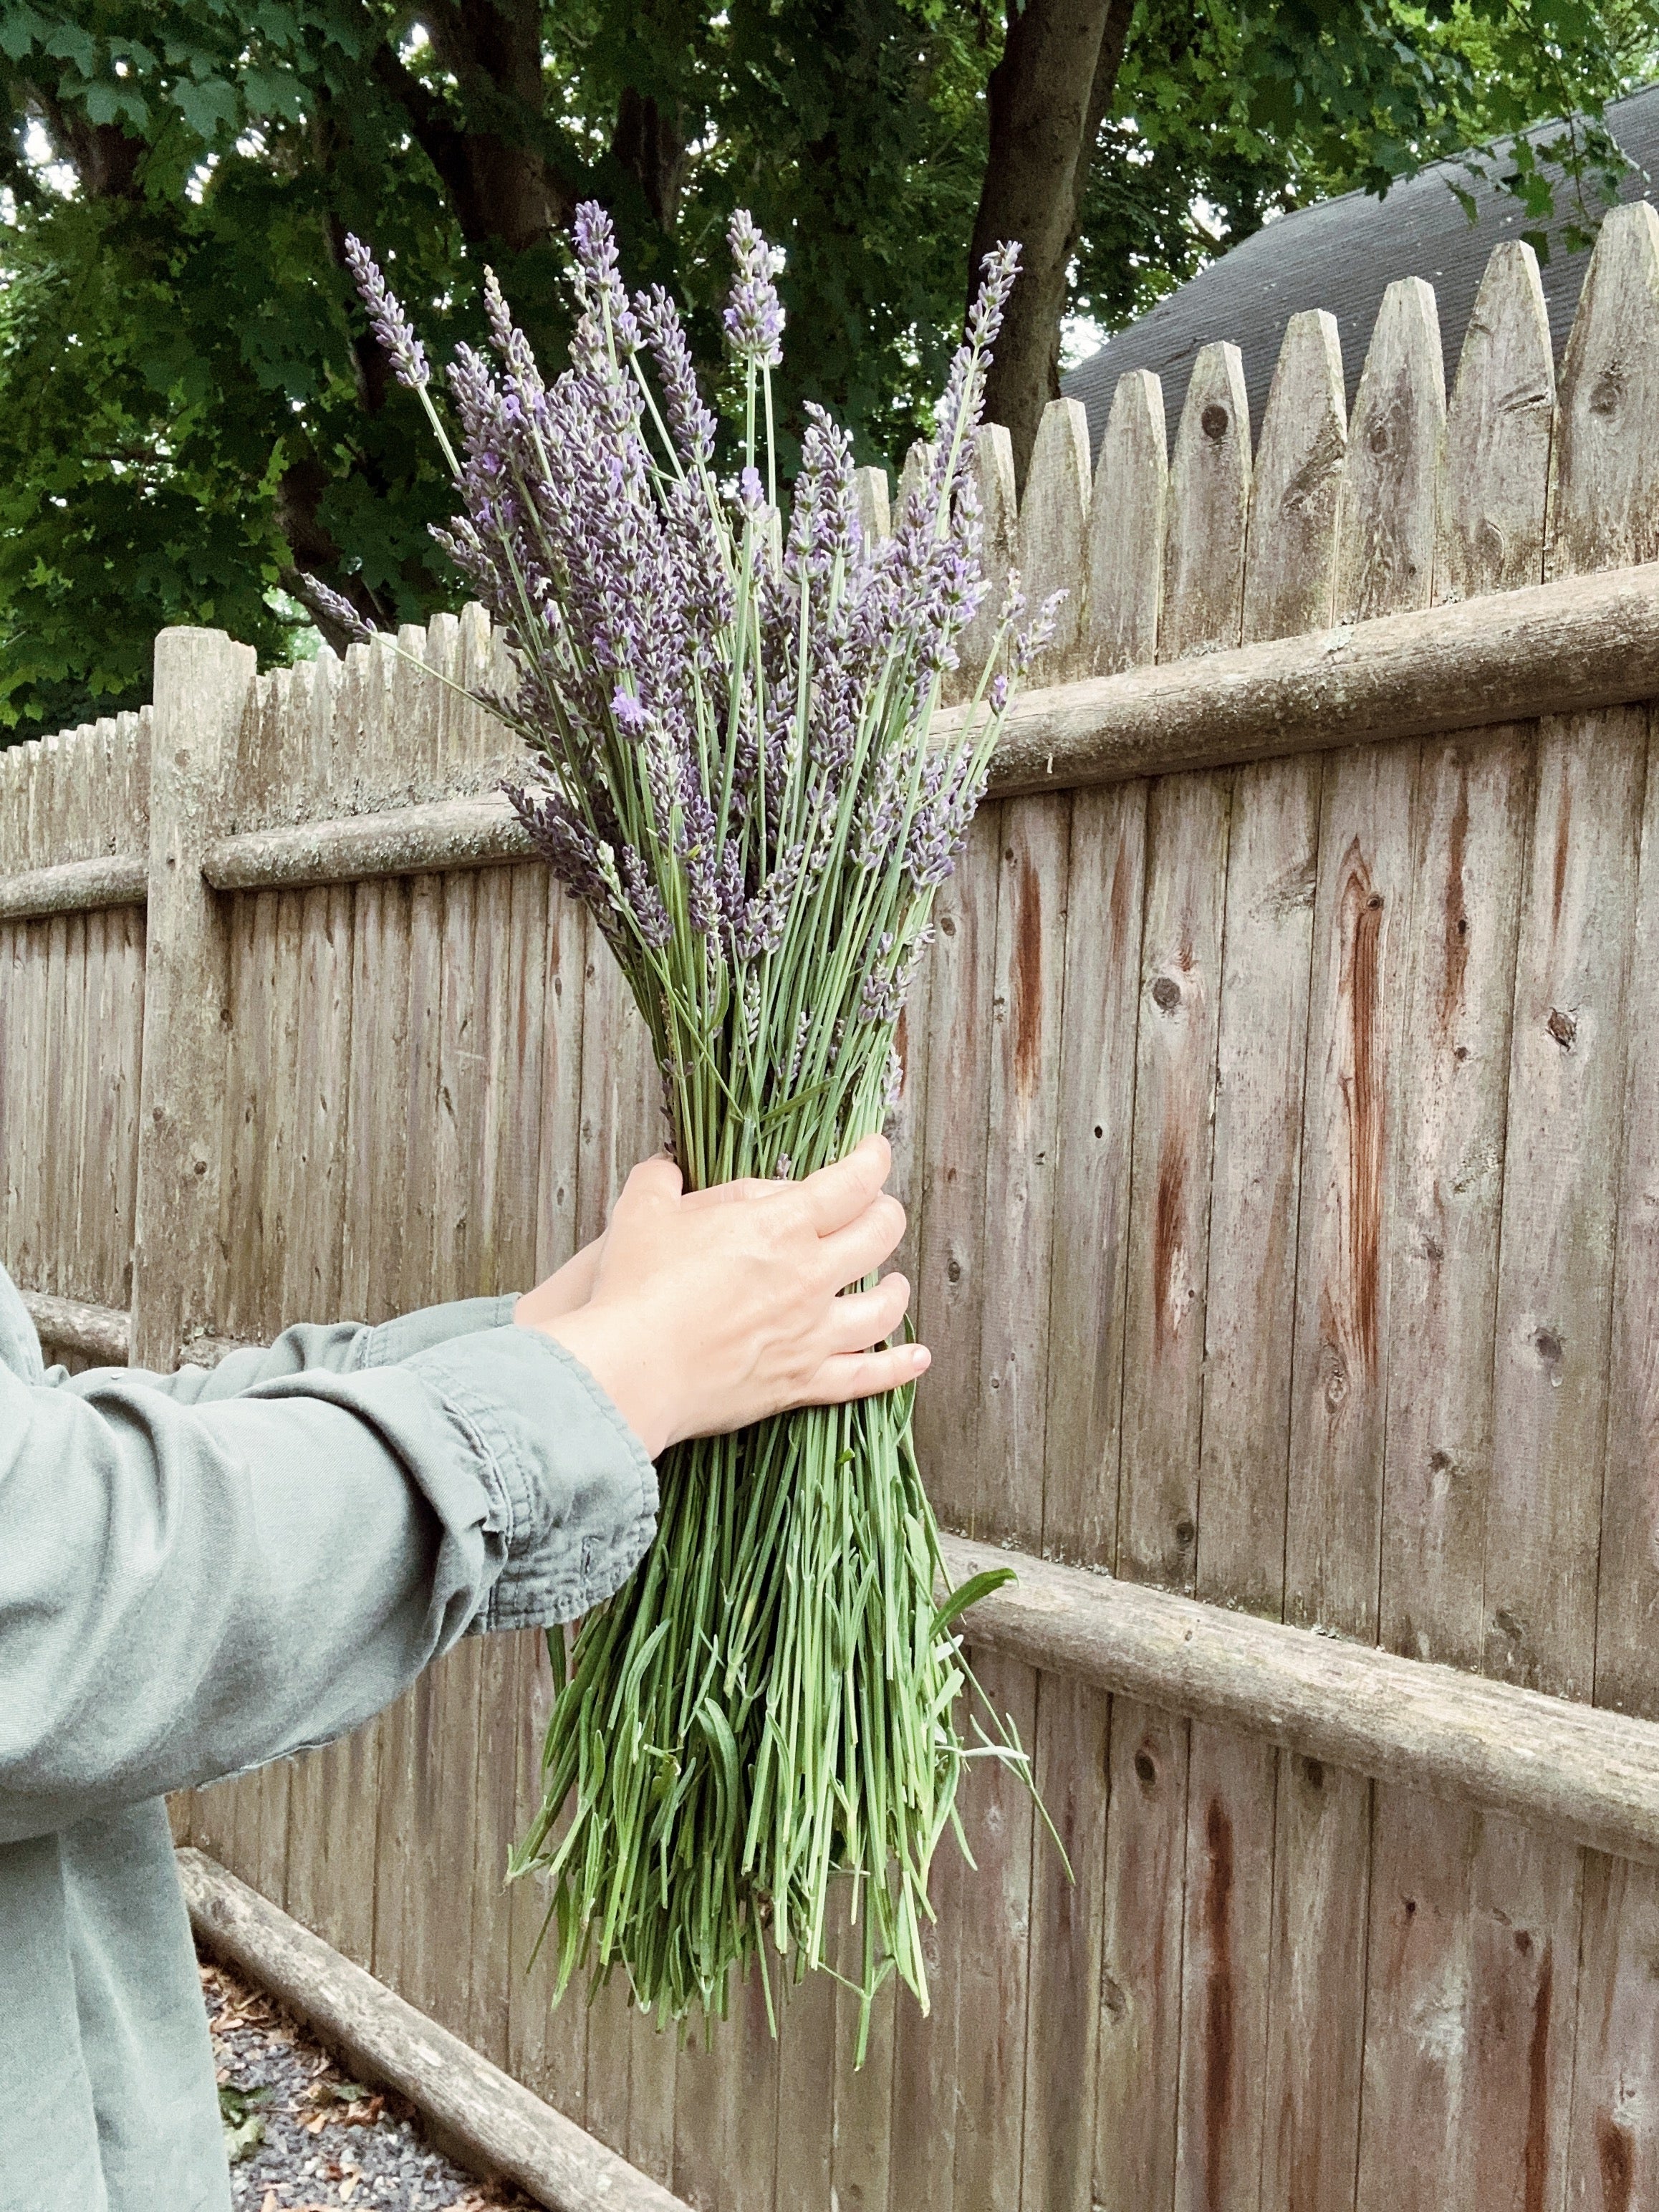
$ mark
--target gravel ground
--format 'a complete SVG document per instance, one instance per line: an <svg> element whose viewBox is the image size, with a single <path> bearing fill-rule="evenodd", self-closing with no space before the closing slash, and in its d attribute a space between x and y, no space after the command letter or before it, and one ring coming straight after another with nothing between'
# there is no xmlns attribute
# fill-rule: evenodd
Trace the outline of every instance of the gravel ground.
<svg viewBox="0 0 1659 2212"><path fill-rule="evenodd" d="M529 2198L478 2182L428 2145L410 2106L350 2081L309 2035L271 2000L215 1964L204 1960L199 1969L210 2020L236 2212L330 2212L339 2205L371 2212L536 2212Z"/></svg>

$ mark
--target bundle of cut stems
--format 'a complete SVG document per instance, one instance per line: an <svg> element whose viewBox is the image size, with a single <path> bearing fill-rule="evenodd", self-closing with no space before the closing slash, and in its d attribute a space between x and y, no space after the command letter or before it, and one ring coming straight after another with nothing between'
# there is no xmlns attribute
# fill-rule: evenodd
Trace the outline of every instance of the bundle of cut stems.
<svg viewBox="0 0 1659 2212"><path fill-rule="evenodd" d="M779 259L742 215L731 230L738 270L726 325L745 401L740 459L730 481L716 477L714 434L673 306L661 291L628 299L605 217L590 205L577 219L578 325L568 370L547 385L492 281L485 288L496 363L463 346L447 373L459 439L432 407L425 355L365 250L352 245L359 285L401 374L422 393L455 471L463 511L440 540L491 611L517 671L514 696L477 694L525 739L531 765L512 798L535 841L605 935L641 1010L662 1079L668 1138L688 1185L811 1173L882 1126L896 1098L896 1027L938 888L960 854L1014 684L1047 630L1048 609L1026 627L1013 585L967 716L945 744L931 728L960 638L984 596L972 462L989 349L1015 269L1012 251L994 254L939 410L927 470L885 540L860 532L850 443L823 411L811 409L787 525L775 481L770 371L780 358ZM873 1993L895 1970L925 2005L928 1870L969 1757L1024 1758L1003 1723L964 1743L957 1717L967 1670L956 1621L979 1584L935 1603L943 1576L934 1521L917 1470L909 1390L674 1446L662 1461L658 1540L631 1583L583 1623L573 1650L549 1637L558 1688L544 1743L544 1800L509 1869L550 1883L561 1991L574 1975L624 1970L636 2001L663 2020L725 2014L732 1972L771 1957L791 1976L830 1966L861 1992L860 2055Z"/></svg>

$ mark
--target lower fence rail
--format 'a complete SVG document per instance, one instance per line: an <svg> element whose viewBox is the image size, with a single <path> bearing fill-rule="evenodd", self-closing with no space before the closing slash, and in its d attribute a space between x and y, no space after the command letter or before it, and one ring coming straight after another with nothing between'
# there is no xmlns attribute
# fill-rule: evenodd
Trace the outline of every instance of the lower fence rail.
<svg viewBox="0 0 1659 2212"><path fill-rule="evenodd" d="M176 1856L191 1925L201 1945L276 1997L368 2080L385 2084L416 2105L443 2143L477 2171L512 2182L554 2212L688 2212L684 2203L204 1854L185 1847Z"/></svg>

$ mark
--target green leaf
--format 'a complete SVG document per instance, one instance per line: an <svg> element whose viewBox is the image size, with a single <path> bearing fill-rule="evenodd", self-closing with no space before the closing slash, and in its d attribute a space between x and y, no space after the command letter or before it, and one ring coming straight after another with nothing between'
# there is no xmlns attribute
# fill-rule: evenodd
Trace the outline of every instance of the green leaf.
<svg viewBox="0 0 1659 2212"><path fill-rule="evenodd" d="M0 49L15 60L22 58L34 45L44 41L49 27L46 20L35 9L25 5L9 7L0 12Z"/></svg>
<svg viewBox="0 0 1659 2212"><path fill-rule="evenodd" d="M218 2099L228 2161L234 2165L249 2158L265 2139L265 2124L254 2107L269 2102L274 2094L269 2085L248 2088L232 2083L219 2086Z"/></svg>
<svg viewBox="0 0 1659 2212"><path fill-rule="evenodd" d="M142 132L149 120L149 106L138 90L118 79L96 80L88 87L84 101L86 113L94 124L104 125L123 121L131 125L135 131Z"/></svg>
<svg viewBox="0 0 1659 2212"><path fill-rule="evenodd" d="M184 82L174 86L173 101L189 126L205 142L211 144L222 128L232 128L238 121L239 104L234 87L221 79L211 79L205 82Z"/></svg>
<svg viewBox="0 0 1659 2212"><path fill-rule="evenodd" d="M933 1615L932 1633L935 1638L980 1599L1018 1579L1012 1566L983 1570L952 1591Z"/></svg>

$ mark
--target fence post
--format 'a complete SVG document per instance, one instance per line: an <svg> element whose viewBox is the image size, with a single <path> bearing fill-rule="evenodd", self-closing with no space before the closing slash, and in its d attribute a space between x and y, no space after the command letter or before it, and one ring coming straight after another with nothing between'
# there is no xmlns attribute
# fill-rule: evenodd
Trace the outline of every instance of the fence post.
<svg viewBox="0 0 1659 2212"><path fill-rule="evenodd" d="M222 902L202 877L201 860L206 844L222 830L239 732L257 666L254 652L217 630L173 627L156 636L150 767L148 908L131 1324L131 1363L168 1371L191 1338L211 1327L219 1276L218 1221L228 1007L227 938Z"/></svg>

